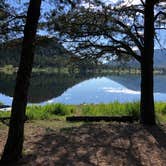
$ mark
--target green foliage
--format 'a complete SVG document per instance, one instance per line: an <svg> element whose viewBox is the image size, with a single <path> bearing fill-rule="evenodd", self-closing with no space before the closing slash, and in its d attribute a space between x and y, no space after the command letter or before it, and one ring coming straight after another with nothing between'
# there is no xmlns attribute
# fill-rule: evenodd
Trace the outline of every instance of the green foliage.
<svg viewBox="0 0 166 166"><path fill-rule="evenodd" d="M54 115L61 115L59 116L69 115L70 113L70 112L66 106L62 104L54 104L52 105L46 105L45 108L45 112L47 112Z"/></svg>
<svg viewBox="0 0 166 166"><path fill-rule="evenodd" d="M59 44L56 38L50 38L46 36L38 36L37 39L36 43L36 47L34 63L34 67L37 68L42 68L53 67L58 69L59 70L67 66L71 53L66 50L61 44ZM19 64L21 47L22 38L18 39L16 39L9 41L8 41L2 45L0 42L0 58L4 60L2 61L0 61L0 67L4 67L9 70L11 67L18 67ZM3 46L4 44L5 46L5 47Z"/></svg>
<svg viewBox="0 0 166 166"><path fill-rule="evenodd" d="M35 106L28 106L27 109L27 113L26 111L28 118L29 119L33 120L38 119L43 119L41 120L48 119L54 119L58 117L58 116L62 117L68 115L72 115L74 113L73 108L72 106L68 106L63 104L57 103L59 104L50 104L43 106L33 105Z"/></svg>
<svg viewBox="0 0 166 166"><path fill-rule="evenodd" d="M41 106L39 106L33 105L35 106L31 105L33 106L28 106L27 109L26 113L28 117L28 119L34 120L34 119L38 120L39 119L43 120L49 118L49 115L44 112Z"/></svg>
<svg viewBox="0 0 166 166"><path fill-rule="evenodd" d="M0 111L0 118L3 117L10 117L10 112L8 111Z"/></svg>
<svg viewBox="0 0 166 166"><path fill-rule="evenodd" d="M159 122L163 122L166 123L166 102L158 102L156 103L155 103L156 117Z"/></svg>
<svg viewBox="0 0 166 166"><path fill-rule="evenodd" d="M82 106L82 114L84 115L101 116L114 116L119 115L121 116L126 115L130 115L137 118L138 116L139 118L139 103L135 102L136 103L122 103L124 104L117 102L113 102L115 103L105 104L99 104L95 105L91 104L92 105L86 105Z"/></svg>
<svg viewBox="0 0 166 166"><path fill-rule="evenodd" d="M165 115L166 115L166 103L164 102L157 102L159 103L155 103L155 109L156 109L158 113Z"/></svg>
<svg viewBox="0 0 166 166"><path fill-rule="evenodd" d="M115 103L105 104L99 104L93 105L95 104L81 105L77 105L79 106L73 105L66 105L58 103L59 104L50 104L43 106L38 106L36 105L32 106L28 106L27 111L27 115L29 119L53 119L59 117L63 117L68 115L72 115L93 116L118 116L129 115L133 116L137 118L139 117L139 103L135 102L136 103L124 103L124 104L117 102L113 102Z"/></svg>
<svg viewBox="0 0 166 166"><path fill-rule="evenodd" d="M140 105L140 103L138 102L134 102L132 103L126 103L125 107L127 107L124 109L128 110L129 114L130 115L136 118L139 118L140 113L139 115Z"/></svg>
<svg viewBox="0 0 166 166"><path fill-rule="evenodd" d="M60 119L58 118L63 119L67 116L78 116L76 115L83 116L132 116L135 118L139 118L139 108L140 110L139 102L128 103L124 103L114 102L115 103L103 104L97 104L77 105L67 105L58 103L56 104L50 104L43 106L36 105L32 105L27 107L26 115L27 115L29 120L43 120ZM155 104L156 116L158 121L161 122L166 122L166 102L156 102ZM5 112L0 111L0 117L7 117L11 116L9 111Z"/></svg>

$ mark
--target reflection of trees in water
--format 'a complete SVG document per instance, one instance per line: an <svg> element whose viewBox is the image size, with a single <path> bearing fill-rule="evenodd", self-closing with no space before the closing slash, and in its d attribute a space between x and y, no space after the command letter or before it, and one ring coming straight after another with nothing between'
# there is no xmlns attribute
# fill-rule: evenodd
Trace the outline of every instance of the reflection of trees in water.
<svg viewBox="0 0 166 166"><path fill-rule="evenodd" d="M32 103L37 103L45 101L59 96L69 88L87 79L92 78L99 75L79 75L59 74L46 74L36 73L38 74L33 74L31 80L31 84L29 92L28 101ZM124 86L129 89L136 90L134 91L139 91L140 87L140 81L139 76L133 75L127 75L119 76L111 75L113 76L108 76L106 77ZM15 83L15 75L10 75L0 74L0 93L2 93L8 96L12 96L13 94L14 87ZM165 84L166 86L166 75L158 75L154 77L155 83L155 89L154 87L155 92L166 93Z"/></svg>
<svg viewBox="0 0 166 166"><path fill-rule="evenodd" d="M31 80L31 84L29 92L28 101L32 103L37 103L42 102L61 95L61 94L69 88L89 78L94 77L94 75L79 75L59 74L46 74L36 73L38 74L33 74ZM2 93L8 96L12 96L13 94L15 82L15 75L9 75L1 74L0 77L0 93Z"/></svg>
<svg viewBox="0 0 166 166"><path fill-rule="evenodd" d="M14 91L15 81L16 75L9 75L2 73L0 73L0 93L4 94L8 96L12 96Z"/></svg>

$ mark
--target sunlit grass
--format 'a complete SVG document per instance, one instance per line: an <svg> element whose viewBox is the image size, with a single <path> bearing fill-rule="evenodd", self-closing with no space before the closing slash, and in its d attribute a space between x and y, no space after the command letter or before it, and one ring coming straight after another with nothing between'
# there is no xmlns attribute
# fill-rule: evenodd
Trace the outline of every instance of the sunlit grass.
<svg viewBox="0 0 166 166"><path fill-rule="evenodd" d="M135 118L139 118L139 112L140 108L139 106L139 102L125 103L113 102L115 103L103 104L92 104L72 105L68 105L57 103L59 104L50 104L43 106L36 105L28 106L27 109L26 114L29 120L46 120L61 119L65 119L66 116L116 116L132 116ZM166 102L157 102L156 101L155 106L157 121L166 123ZM0 117L8 117L10 116L10 112L4 112L0 111Z"/></svg>
<svg viewBox="0 0 166 166"><path fill-rule="evenodd" d="M0 117L9 117L10 116L10 112L8 111L0 111Z"/></svg>
<svg viewBox="0 0 166 166"><path fill-rule="evenodd" d="M36 105L27 107L27 115L29 119L53 119L59 117L63 117L71 115L78 116L76 115L83 116L120 116L129 115L133 116L137 118L139 117L139 103L135 102L131 103L126 103L122 104L118 102L113 102L115 103L105 104L96 104L78 105L74 105L54 104L50 104L43 106L38 106Z"/></svg>
<svg viewBox="0 0 166 166"><path fill-rule="evenodd" d="M50 104L43 106L39 106L35 105L33 106L29 106L27 107L27 111L26 113L28 117L28 119L39 119L37 120L41 119L43 120L46 119L54 119L58 117L63 117L68 115L72 115L74 112L73 108L75 107L68 105L61 104L59 103L57 104Z"/></svg>
<svg viewBox="0 0 166 166"><path fill-rule="evenodd" d="M136 102L132 103L124 103L124 104L117 102L113 102L115 103L105 104L100 104L92 105L94 104L81 106L82 109L81 110L82 114L85 115L102 116L112 116L121 115L121 116L125 115L129 115L137 117L139 116L139 103Z"/></svg>
<svg viewBox="0 0 166 166"><path fill-rule="evenodd" d="M159 102L155 103L156 117L156 119L160 122L162 122L166 123L166 102Z"/></svg>

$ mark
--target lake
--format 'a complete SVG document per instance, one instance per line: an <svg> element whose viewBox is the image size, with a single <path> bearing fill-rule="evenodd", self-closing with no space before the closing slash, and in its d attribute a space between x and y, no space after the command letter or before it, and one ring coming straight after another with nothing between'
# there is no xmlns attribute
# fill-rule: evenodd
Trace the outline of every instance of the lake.
<svg viewBox="0 0 166 166"><path fill-rule="evenodd" d="M106 76L92 75L82 76L78 75L56 74L43 74L39 73L37 74L33 74L31 81L31 84L29 92L28 101L30 103L40 104L43 105L49 103L58 103L71 104L102 103L107 103L117 101L121 102L125 102L140 101L140 76L136 75L104 75ZM15 75L8 75L0 74L0 101L7 105L11 105L13 92L15 81ZM166 81L166 75L156 75L154 79L155 84L154 89L154 93L155 101L166 101L166 87L165 89Z"/></svg>

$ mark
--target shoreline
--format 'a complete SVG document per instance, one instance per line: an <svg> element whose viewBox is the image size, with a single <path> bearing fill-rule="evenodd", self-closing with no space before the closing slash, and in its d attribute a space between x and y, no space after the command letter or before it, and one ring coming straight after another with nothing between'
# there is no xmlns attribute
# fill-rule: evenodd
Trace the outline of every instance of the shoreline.
<svg viewBox="0 0 166 166"><path fill-rule="evenodd" d="M91 71L84 73L87 74L112 74L123 75L127 74L134 75L140 75L141 71L139 68L120 68L116 67L118 68L106 68L100 69L99 67L99 71ZM51 67L38 68L34 67L32 71L32 73L36 73L51 74L56 73L54 74L60 73L58 74L82 74L77 71L72 73L70 73L68 70L68 68L63 68L59 70L57 68ZM16 74L18 70L18 67L14 67L11 65L7 65L3 67L0 67L0 73L9 74ZM154 75L165 75L166 73L166 69L158 68L160 69L154 69Z"/></svg>

